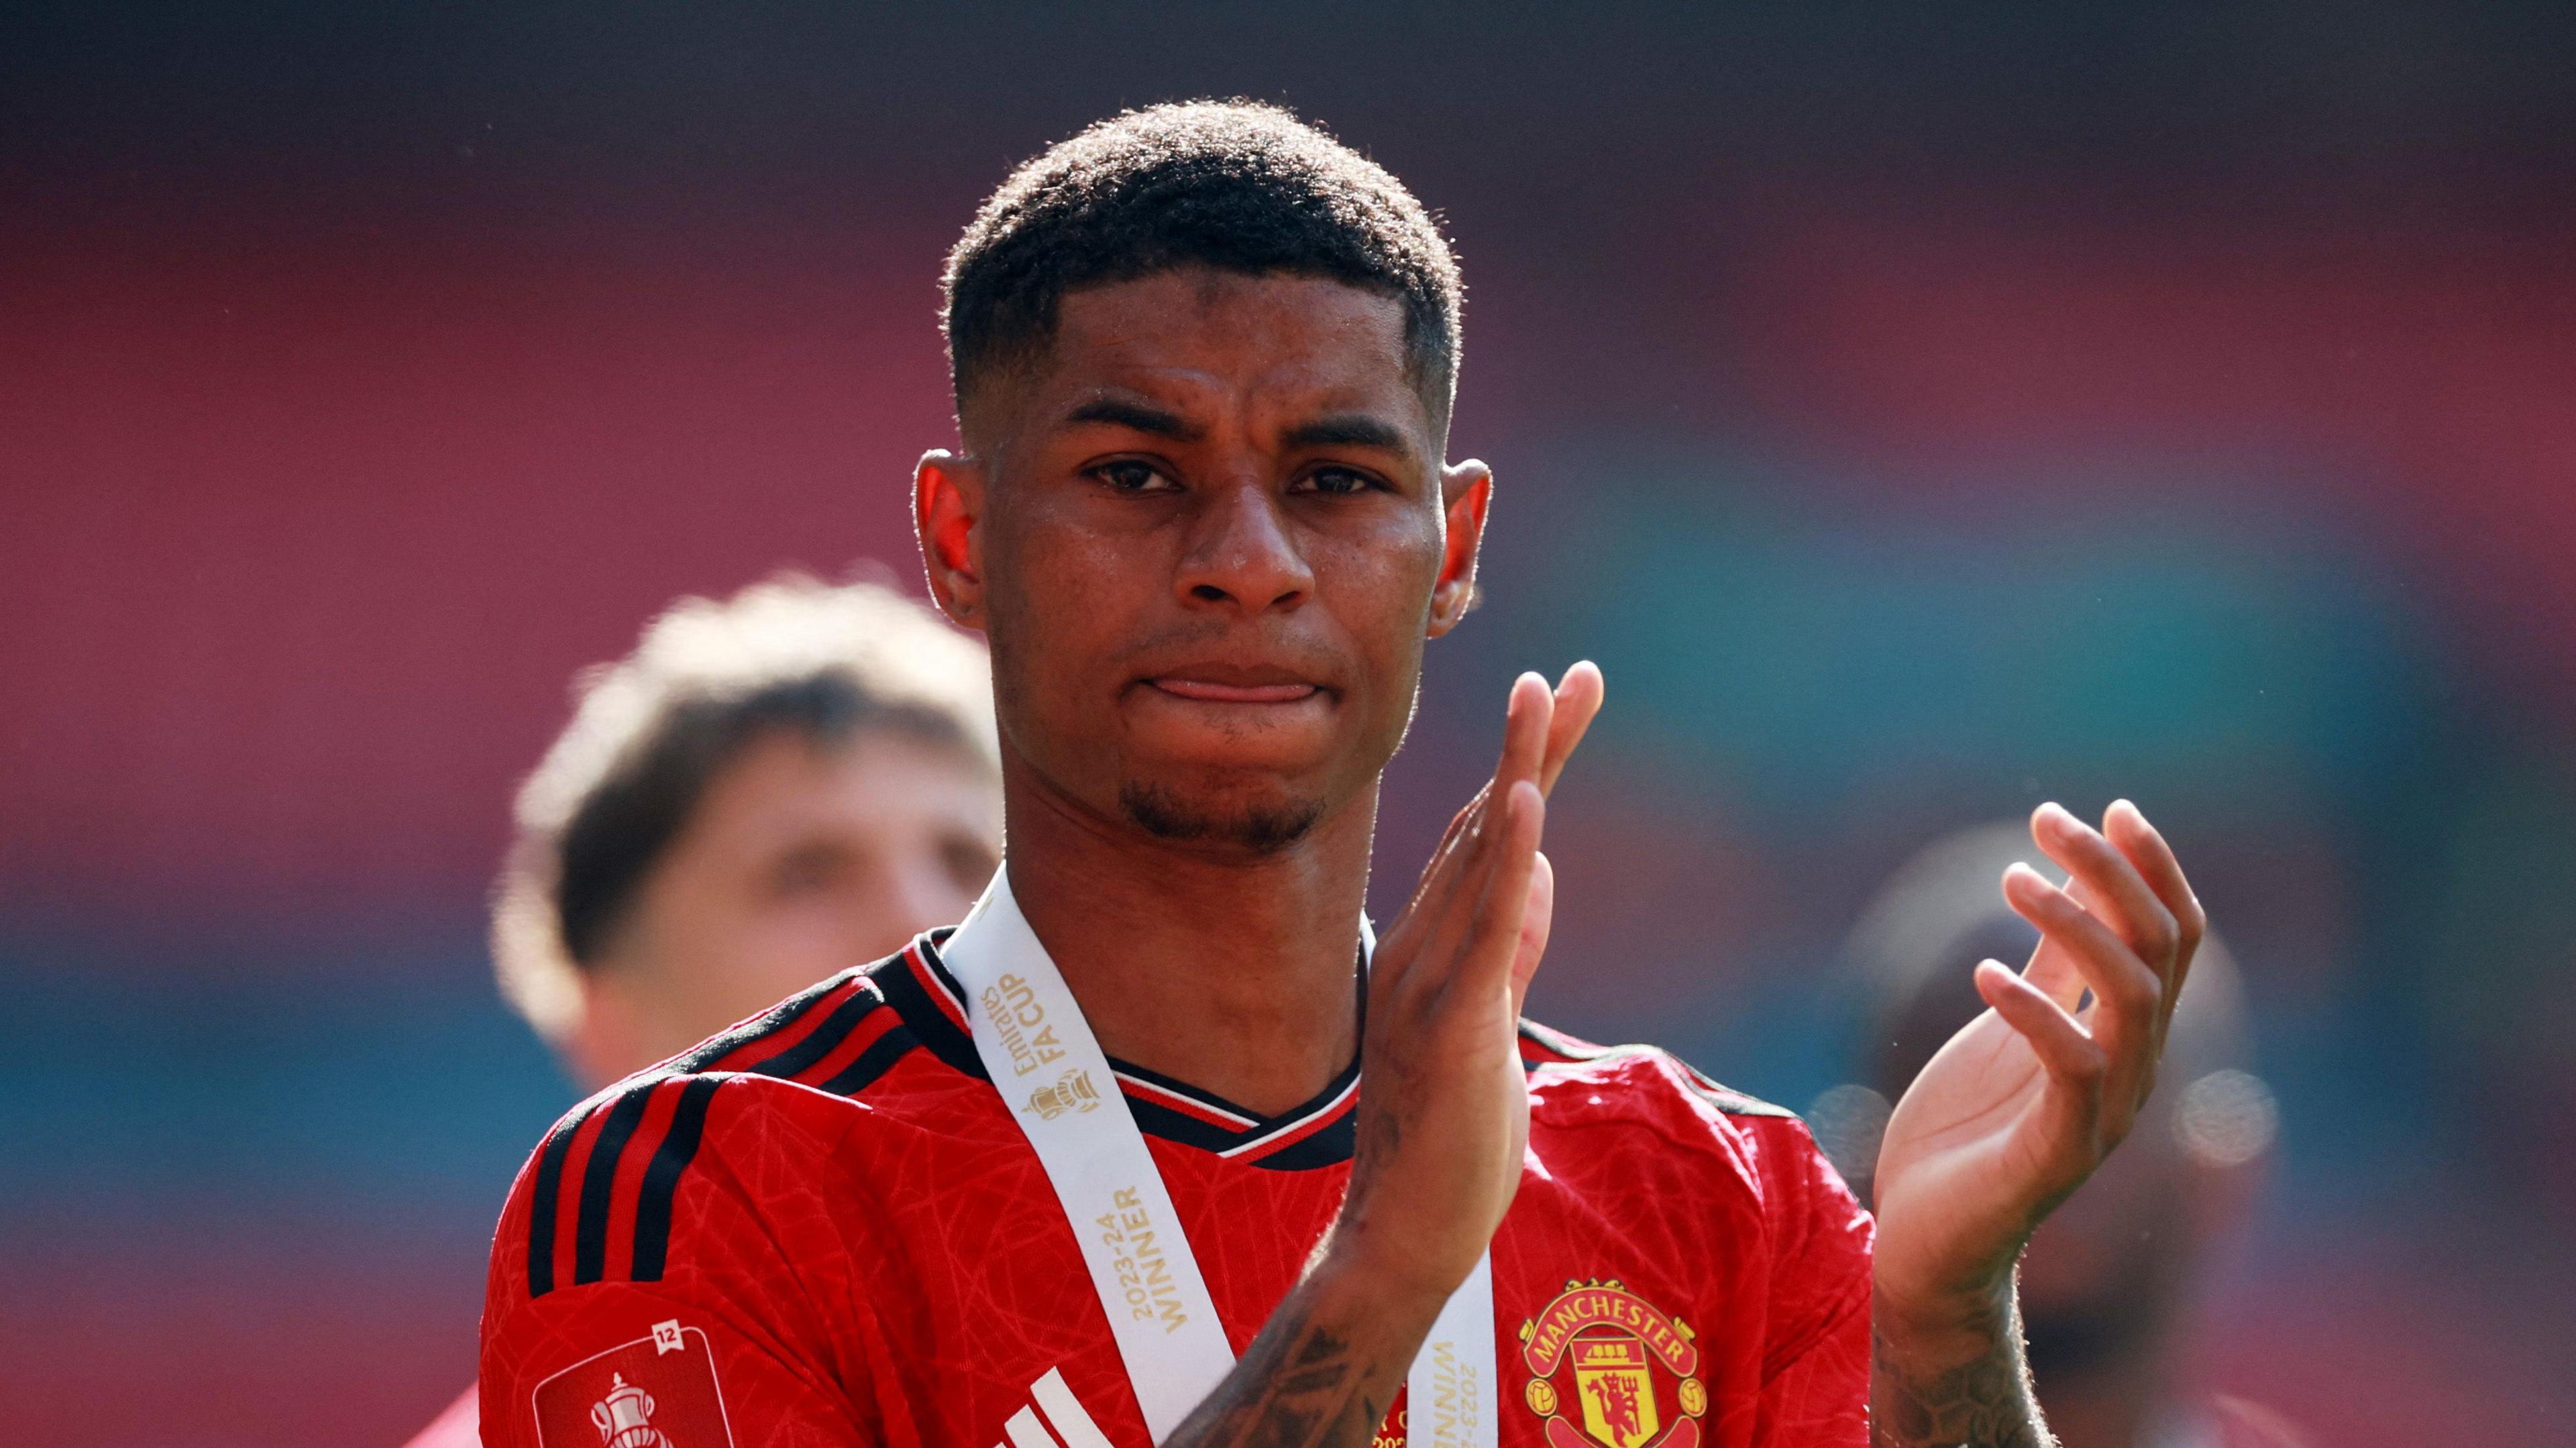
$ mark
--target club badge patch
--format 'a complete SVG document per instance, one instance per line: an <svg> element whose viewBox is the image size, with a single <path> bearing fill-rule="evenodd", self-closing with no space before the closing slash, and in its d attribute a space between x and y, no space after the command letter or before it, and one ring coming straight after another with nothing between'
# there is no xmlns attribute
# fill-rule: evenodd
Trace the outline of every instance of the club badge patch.
<svg viewBox="0 0 2576 1448"><path fill-rule="evenodd" d="M1691 1328L1634 1295L1617 1279L1568 1282L1565 1290L1519 1329L1524 1365L1531 1374L1523 1393L1526 1405L1543 1420L1549 1448L1698 1448L1700 1418L1708 1408L1705 1386L1695 1375L1698 1357Z"/></svg>
<svg viewBox="0 0 2576 1448"><path fill-rule="evenodd" d="M673 1319L655 1325L649 1335L599 1353L545 1379L535 1389L532 1400L540 1448L732 1448L733 1442L708 1339L703 1331Z"/></svg>

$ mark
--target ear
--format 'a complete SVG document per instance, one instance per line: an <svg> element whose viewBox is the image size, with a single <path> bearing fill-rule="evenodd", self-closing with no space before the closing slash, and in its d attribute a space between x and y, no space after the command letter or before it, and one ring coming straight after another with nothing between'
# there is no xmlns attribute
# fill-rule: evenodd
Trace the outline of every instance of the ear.
<svg viewBox="0 0 2576 1448"><path fill-rule="evenodd" d="M981 465L973 459L937 449L925 453L917 467L913 502L917 539L931 593L943 612L959 625L980 631L984 626L984 595L981 554L984 483Z"/></svg>
<svg viewBox="0 0 2576 1448"><path fill-rule="evenodd" d="M592 1091L620 1079L651 1059L638 1048L642 1033L631 1002L612 983L613 979L601 971L578 970L581 1015L562 1035L551 1042L581 1090Z"/></svg>
<svg viewBox="0 0 2576 1448"><path fill-rule="evenodd" d="M1442 503L1445 521L1441 570L1434 587L1427 636L1437 638L1450 631L1477 602L1475 575L1491 489L1491 470L1480 461L1472 459L1442 468Z"/></svg>

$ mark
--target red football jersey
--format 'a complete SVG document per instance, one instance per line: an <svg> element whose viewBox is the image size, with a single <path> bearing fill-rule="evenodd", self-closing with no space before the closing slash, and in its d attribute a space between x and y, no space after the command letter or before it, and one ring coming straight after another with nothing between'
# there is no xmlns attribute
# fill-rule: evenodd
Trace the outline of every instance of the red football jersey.
<svg viewBox="0 0 2576 1448"><path fill-rule="evenodd" d="M523 1168L498 1228L482 1330L482 1429L489 1448L707 1448L820 1443L900 1448L1147 1448L1148 1434L1077 1240L1033 1149L982 1070L957 986L938 959L940 931L887 960L820 985L663 1067L605 1090L562 1119ZM1522 1031L1533 1112L1524 1180L1492 1247L1502 1448L1735 1448L1865 1444L1871 1224L1793 1115L1717 1087L1660 1051L1594 1048L1533 1025ZM1155 1073L1112 1061L1238 1356L1291 1286L1341 1202L1353 1149L1357 1062L1305 1106L1267 1118ZM1167 1247L1106 1217L1080 1229L1120 1235L1136 1265L1127 1310L1156 1311ZM1402 1443L1401 1398L1379 1445Z"/></svg>

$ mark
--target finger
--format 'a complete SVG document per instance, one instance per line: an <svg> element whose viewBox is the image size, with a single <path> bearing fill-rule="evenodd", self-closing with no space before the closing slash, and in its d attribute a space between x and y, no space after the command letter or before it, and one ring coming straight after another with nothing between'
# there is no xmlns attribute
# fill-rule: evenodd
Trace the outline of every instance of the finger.
<svg viewBox="0 0 2576 1448"><path fill-rule="evenodd" d="M1989 958L1976 968L1974 980L1980 996L2026 1041L2049 1074L2097 1099L2108 1067L2108 1056L2094 1038L2057 1002L2001 962Z"/></svg>
<svg viewBox="0 0 2576 1448"><path fill-rule="evenodd" d="M1485 878L1477 895L1464 951L1459 952L1461 982L1473 988L1490 984L1509 989L1531 897L1546 802L1534 782L1523 778L1510 785L1492 818L1491 841L1480 862Z"/></svg>
<svg viewBox="0 0 2576 1448"><path fill-rule="evenodd" d="M1523 789L1535 789L1526 779L1499 790L1490 781L1456 818L1406 911L1387 940L1401 949L1387 953L1402 962L1395 968L1410 975L1414 967L1428 965L1434 968L1419 981L1398 982L1391 971L1387 978L1389 988L1439 995L1450 981L1472 968L1466 957L1477 949L1493 912L1497 876L1512 867L1514 852L1535 853L1536 839L1518 841L1511 803ZM1516 897L1508 903L1514 912L1525 909L1527 899Z"/></svg>
<svg viewBox="0 0 2576 1448"><path fill-rule="evenodd" d="M2005 893L2009 905L2070 955L2096 999L2090 1022L2094 1038L2108 1054L2110 1098L2120 1113L2120 1129L2152 1080L2163 989L2162 981L2106 923L2024 864L2007 871Z"/></svg>
<svg viewBox="0 0 2576 1448"><path fill-rule="evenodd" d="M2112 927L2162 982L2167 982L2178 941L2178 924L2132 863L2100 833L2052 801L2035 810L2031 825L2034 841L2081 885L2080 905Z"/></svg>
<svg viewBox="0 0 2576 1448"><path fill-rule="evenodd" d="M2166 1010L2170 1015L2207 929L2207 917L2168 843L2133 802L2123 799L2115 801L2105 814L2105 837L2129 860L2176 921L2177 936L2176 957L2170 979Z"/></svg>
<svg viewBox="0 0 2576 1448"><path fill-rule="evenodd" d="M1474 915L1482 914L1501 846L1500 804L1515 784L1529 781L1543 758L1553 698L1541 676L1527 672L1515 680L1507 699L1503 746L1493 778L1454 816L1416 886L1404 912L1387 934L1389 967L1374 983L1395 990L1397 974L1420 960L1453 958L1456 952L1438 948L1475 929ZM1433 981L1426 988L1438 991L1441 982Z"/></svg>
<svg viewBox="0 0 2576 1448"><path fill-rule="evenodd" d="M1407 907L1408 914L1418 908L1433 891L1435 885L1451 877L1454 872L1453 862L1478 822L1490 796L1492 787L1488 780L1452 818L1426 864Z"/></svg>
<svg viewBox="0 0 2576 1448"><path fill-rule="evenodd" d="M1599 667L1587 659L1570 666L1555 692L1551 724L1538 782L1543 793L1550 793L1569 758L1581 741L1603 702L1606 685Z"/></svg>
<svg viewBox="0 0 2576 1448"><path fill-rule="evenodd" d="M1452 818L1424 866L1402 911L1381 938L1381 946L1391 945L1420 932L1424 923L1436 908L1435 901L1446 895L1456 871L1456 856L1486 796L1486 787L1482 787Z"/></svg>
<svg viewBox="0 0 2576 1448"><path fill-rule="evenodd" d="M2086 988L2085 979L2071 952L2042 935L2022 973L2022 977L2057 1004L2071 1013L2077 1012L2083 1004Z"/></svg>
<svg viewBox="0 0 2576 1448"><path fill-rule="evenodd" d="M1461 869L1473 873L1497 845L1499 807L1515 783L1533 779L1543 757L1554 699L1540 674L1525 672L1516 679L1507 699L1504 743L1494 775L1452 827L1458 833L1454 846Z"/></svg>
<svg viewBox="0 0 2576 1448"><path fill-rule="evenodd" d="M1529 754L1533 733L1543 742L1547 724L1537 716L1550 698L1542 677L1531 672L1517 677L1507 695L1504 743L1493 775L1452 818L1419 879L1406 911L1409 918L1442 893L1441 887L1452 880L1466 849L1475 841L1498 784L1514 776L1515 762Z"/></svg>
<svg viewBox="0 0 2576 1448"><path fill-rule="evenodd" d="M2072 955L2043 935L2035 945L2022 973L2023 977L2070 1013L2076 1012L2085 994L2085 980ZM2070 880L2067 885L2070 893L2082 904L2081 883ZM2000 879L2008 883L2012 872L2009 867ZM2017 868L2036 868L2025 862L2016 862ZM2009 906L2009 889L2004 895Z"/></svg>
<svg viewBox="0 0 2576 1448"><path fill-rule="evenodd" d="M1535 780L1544 758L1553 711L1553 696L1542 676L1530 671L1516 678L1507 702L1505 738L1493 779L1499 790L1521 779Z"/></svg>
<svg viewBox="0 0 2576 1448"><path fill-rule="evenodd" d="M2126 1125L2106 1123L2104 1109L2110 1064L2108 1054L2057 1003L1998 961L1988 960L1978 966L1974 980L1980 995L2029 1046L2048 1077L2040 1103L2044 1161L2052 1197L2075 1186L2099 1163L2108 1141L2115 1141Z"/></svg>
<svg viewBox="0 0 2576 1448"><path fill-rule="evenodd" d="M2044 943L2053 943L2066 953L2101 1006L2120 1005L2130 1009L2132 1020L2152 1009L2155 997L2161 994L2161 981L2110 926L2071 896L2067 890L2053 885L2027 864L2017 864L2005 871L2004 894L2008 905L2042 932Z"/></svg>
<svg viewBox="0 0 2576 1448"><path fill-rule="evenodd" d="M1531 980L1542 962L1552 926L1553 882L1552 864L1541 850L1533 858L1528 900L1521 922L1519 938L1511 975L1513 1013L1521 1014Z"/></svg>

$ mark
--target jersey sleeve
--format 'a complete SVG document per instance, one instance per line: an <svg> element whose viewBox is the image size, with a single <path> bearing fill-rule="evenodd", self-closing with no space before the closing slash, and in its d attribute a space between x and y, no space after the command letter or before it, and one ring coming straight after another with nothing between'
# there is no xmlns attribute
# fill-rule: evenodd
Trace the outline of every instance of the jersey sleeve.
<svg viewBox="0 0 2576 1448"><path fill-rule="evenodd" d="M843 1383L858 1380L842 1357L861 1334L842 1331L852 1284L830 1282L836 1259L826 1214L816 1212L796 1160L829 1148L808 1127L766 1107L764 1081L725 1076L663 1076L614 1087L557 1123L518 1178L499 1227L487 1286L480 1373L482 1431L487 1448L635 1448L663 1443L751 1448L890 1448Z"/></svg>
<svg viewBox="0 0 2576 1448"><path fill-rule="evenodd" d="M1777 1117L1757 1122L1765 1207L1775 1248L1771 1260L1769 1332L1753 1442L1766 1448L1864 1448L1869 1439L1871 1256L1875 1226L1800 1121Z"/></svg>

